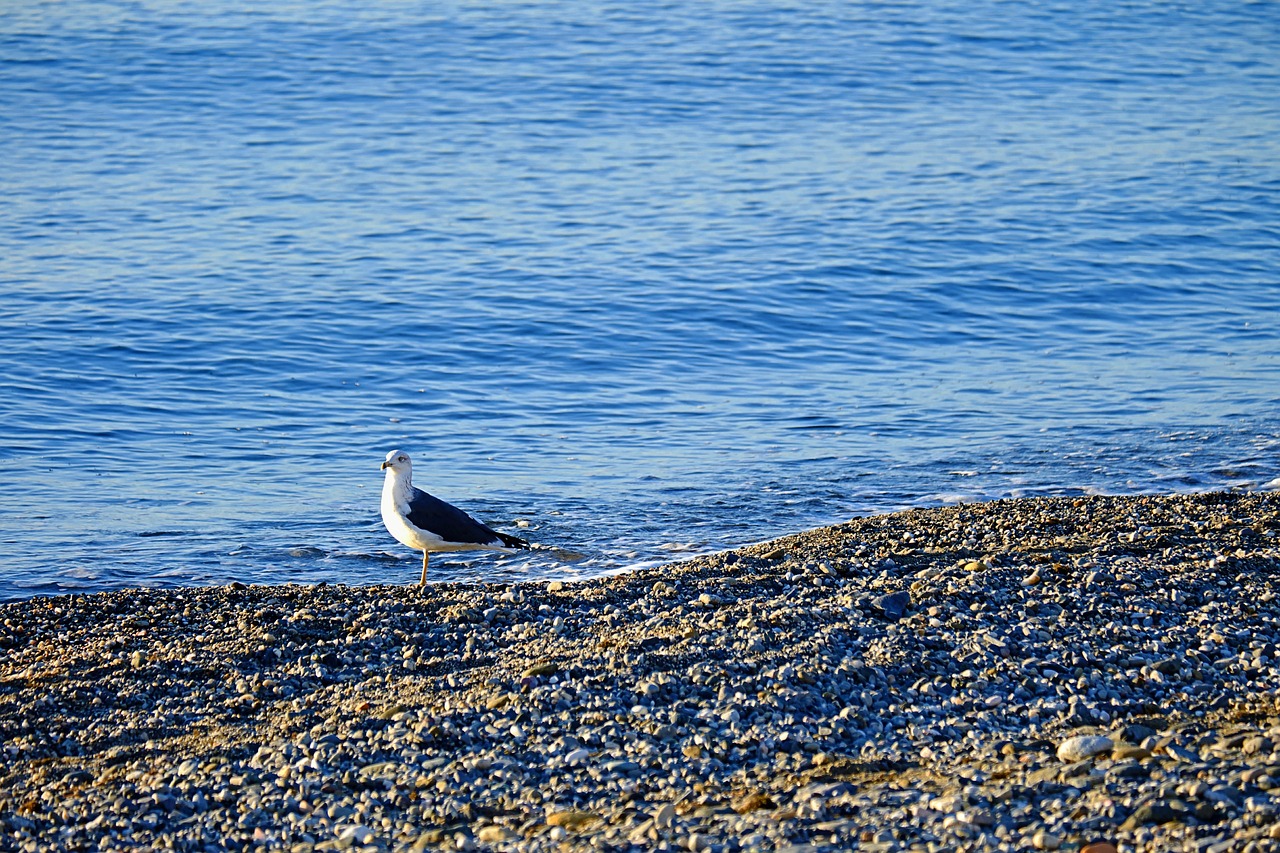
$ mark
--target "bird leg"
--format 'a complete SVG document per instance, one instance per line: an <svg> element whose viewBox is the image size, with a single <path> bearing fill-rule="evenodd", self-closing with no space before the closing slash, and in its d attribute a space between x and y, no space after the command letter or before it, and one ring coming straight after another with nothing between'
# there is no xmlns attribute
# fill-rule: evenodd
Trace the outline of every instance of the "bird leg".
<svg viewBox="0 0 1280 853"><path fill-rule="evenodd" d="M429 552L424 550L423 555L422 575L419 584L420 586L425 585L427 576Z"/></svg>

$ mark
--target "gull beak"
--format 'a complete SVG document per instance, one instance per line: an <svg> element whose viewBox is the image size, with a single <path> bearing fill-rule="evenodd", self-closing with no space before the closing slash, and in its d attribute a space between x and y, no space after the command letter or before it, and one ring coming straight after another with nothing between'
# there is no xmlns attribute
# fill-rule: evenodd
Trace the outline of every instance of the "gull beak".
<svg viewBox="0 0 1280 853"><path fill-rule="evenodd" d="M384 461L381 465L381 471L391 467L392 463L389 461Z"/></svg>

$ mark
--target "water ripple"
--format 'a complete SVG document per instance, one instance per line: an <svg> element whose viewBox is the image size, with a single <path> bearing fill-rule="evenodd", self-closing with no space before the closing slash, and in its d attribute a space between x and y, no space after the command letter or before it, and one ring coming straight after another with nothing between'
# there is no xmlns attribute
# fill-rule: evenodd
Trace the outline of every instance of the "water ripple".
<svg viewBox="0 0 1280 853"><path fill-rule="evenodd" d="M896 506L1018 495L1266 486L1278 480L1280 268L1280 34L1263 4L898 4L477 5L431 14L405 5L273 4L269 10L223 0L190 13L112 2L22 6L5 21L0 114L9 183L1 213L0 503L1 597L139 585L301 580L412 581L414 557L389 539L377 521L378 461L393 444L416 453L423 485L498 525L527 519L533 537L584 552L572 565L550 555L442 557L439 577L512 579L606 573Z"/></svg>

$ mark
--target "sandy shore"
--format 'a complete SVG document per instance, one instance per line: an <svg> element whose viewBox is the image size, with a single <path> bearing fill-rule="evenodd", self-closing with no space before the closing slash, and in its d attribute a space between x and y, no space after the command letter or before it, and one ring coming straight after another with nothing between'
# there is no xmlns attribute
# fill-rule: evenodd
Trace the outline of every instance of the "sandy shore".
<svg viewBox="0 0 1280 853"><path fill-rule="evenodd" d="M229 587L54 597L0 605L0 849L428 849L939 850L1280 851L1280 672L1276 644L1280 634L1280 495L1218 495L1020 500L882 515L630 575L584 582L504 585Z"/></svg>

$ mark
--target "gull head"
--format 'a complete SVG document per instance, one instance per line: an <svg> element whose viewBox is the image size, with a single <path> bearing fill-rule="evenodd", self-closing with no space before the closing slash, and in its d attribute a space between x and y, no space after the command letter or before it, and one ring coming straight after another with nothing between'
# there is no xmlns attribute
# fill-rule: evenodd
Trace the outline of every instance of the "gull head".
<svg viewBox="0 0 1280 853"><path fill-rule="evenodd" d="M405 453L399 450L393 450L387 454L386 458L380 467L384 470L390 469L393 473L400 474L410 473L412 469L412 463L410 457Z"/></svg>

